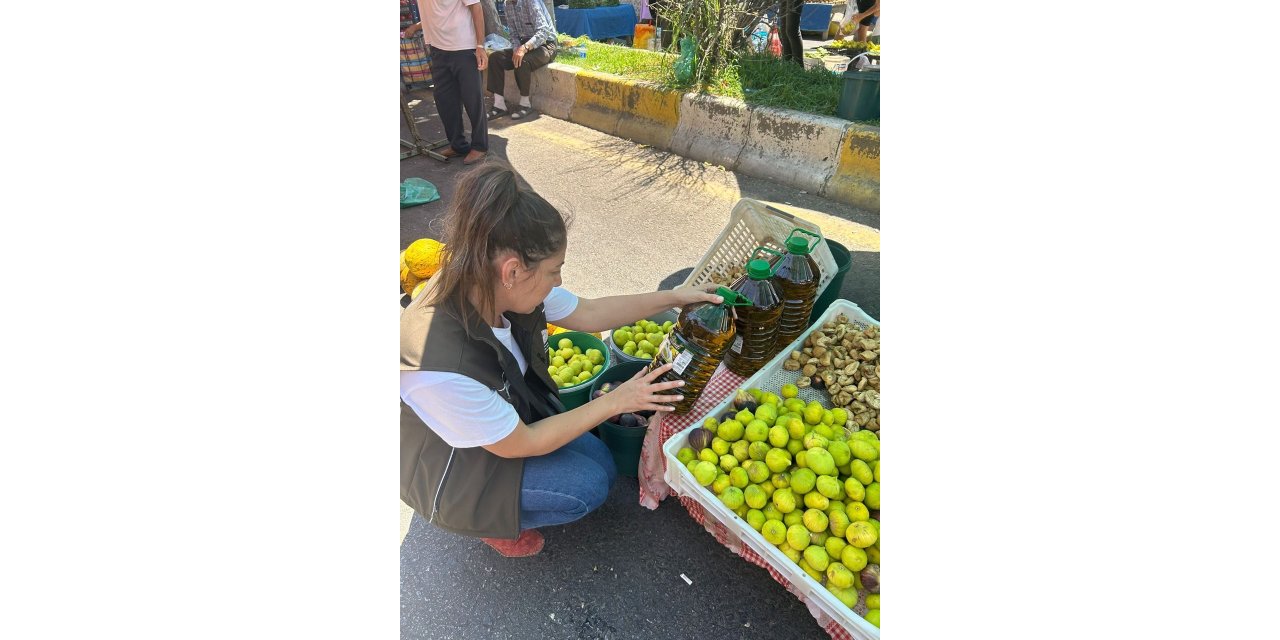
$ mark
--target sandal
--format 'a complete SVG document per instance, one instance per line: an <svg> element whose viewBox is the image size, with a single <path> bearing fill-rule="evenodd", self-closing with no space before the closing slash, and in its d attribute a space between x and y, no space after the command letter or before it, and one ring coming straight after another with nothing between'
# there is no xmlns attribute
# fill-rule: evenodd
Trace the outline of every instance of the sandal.
<svg viewBox="0 0 1280 640"><path fill-rule="evenodd" d="M491 107L488 111L486 115L487 119L491 120L496 119L508 114L508 111L496 108L497 107Z"/></svg>
<svg viewBox="0 0 1280 640"><path fill-rule="evenodd" d="M518 120L526 117L530 115L534 112L531 106L525 106L521 105L511 112L510 117L514 120Z"/></svg>

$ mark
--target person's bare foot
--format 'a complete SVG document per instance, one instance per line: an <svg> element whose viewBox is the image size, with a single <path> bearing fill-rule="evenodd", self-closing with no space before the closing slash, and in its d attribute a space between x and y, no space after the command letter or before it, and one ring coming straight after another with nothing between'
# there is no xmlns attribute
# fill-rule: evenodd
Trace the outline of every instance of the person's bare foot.
<svg viewBox="0 0 1280 640"><path fill-rule="evenodd" d="M471 165L481 161L487 153L472 149L463 160L464 165Z"/></svg>

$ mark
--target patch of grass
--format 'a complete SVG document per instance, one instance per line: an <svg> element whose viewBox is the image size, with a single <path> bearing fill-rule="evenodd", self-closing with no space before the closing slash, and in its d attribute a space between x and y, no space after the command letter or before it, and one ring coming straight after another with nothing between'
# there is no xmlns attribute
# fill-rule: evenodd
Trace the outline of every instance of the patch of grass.
<svg viewBox="0 0 1280 640"><path fill-rule="evenodd" d="M738 61L737 66L744 99L748 103L773 107L787 108L816 114L834 116L843 85L841 76L820 68L806 70L797 65L766 54L743 55Z"/></svg>
<svg viewBox="0 0 1280 640"><path fill-rule="evenodd" d="M705 89L705 93L740 99L750 104L789 109L822 115L834 116L843 85L841 76L819 68L809 70L766 54L750 54L742 56L716 74ZM556 62L654 83L664 88L683 92L692 90L692 86L676 83L673 68L677 55L597 43L561 35L561 46L557 52ZM586 45L587 58L580 58L570 47L578 41ZM879 119L862 123L879 127Z"/></svg>
<svg viewBox="0 0 1280 640"><path fill-rule="evenodd" d="M561 63L639 80L661 83L676 59L674 55L588 41L584 41L587 51L587 58L580 58L567 43L559 47L555 61ZM562 36L562 41L567 37Z"/></svg>

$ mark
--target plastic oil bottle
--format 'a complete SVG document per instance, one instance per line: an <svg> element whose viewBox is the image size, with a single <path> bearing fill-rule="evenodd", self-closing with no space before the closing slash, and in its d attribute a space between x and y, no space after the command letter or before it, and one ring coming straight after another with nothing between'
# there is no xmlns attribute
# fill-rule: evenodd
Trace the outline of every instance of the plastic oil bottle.
<svg viewBox="0 0 1280 640"><path fill-rule="evenodd" d="M776 354L801 335L808 328L811 311L816 300L821 273L816 262L810 254L813 248L822 240L821 236L800 228L794 228L785 242L786 251L774 266L773 280L782 295L783 302L776 340L769 356ZM816 240L811 246L809 239L800 234L811 236Z"/></svg>
<svg viewBox="0 0 1280 640"><path fill-rule="evenodd" d="M739 278L729 287L752 305L737 310L736 335L724 359L725 367L737 375L748 377L757 372L774 354L773 350L783 307L782 296L773 279L773 270L768 262L762 259L753 259L748 262L746 275ZM778 252L759 246L756 251L763 251L782 256Z"/></svg>
<svg viewBox="0 0 1280 640"><path fill-rule="evenodd" d="M668 363L674 364L671 369L659 377L658 381L685 380L685 385L668 393L683 395L684 399L674 404L674 414L684 415L691 409L715 370L720 364L735 336L735 306L749 306L750 302L742 301L737 293L725 287L719 287L715 293L723 298L723 303L698 302L684 306L679 315L674 328L663 341L648 368L649 372Z"/></svg>

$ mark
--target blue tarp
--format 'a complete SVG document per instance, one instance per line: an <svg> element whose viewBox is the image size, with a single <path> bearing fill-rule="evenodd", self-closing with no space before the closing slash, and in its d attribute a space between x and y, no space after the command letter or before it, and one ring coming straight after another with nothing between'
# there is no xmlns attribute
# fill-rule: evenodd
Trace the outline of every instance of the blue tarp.
<svg viewBox="0 0 1280 640"><path fill-rule="evenodd" d="M832 14L832 5L827 4L805 3L802 8L800 22L800 31L822 32L825 34L829 27ZM777 12L771 8L765 13L771 20L777 20Z"/></svg>
<svg viewBox="0 0 1280 640"><path fill-rule="evenodd" d="M828 4L805 4L802 8L800 23L800 31L819 31L824 33L828 30L832 14L832 5Z"/></svg>
<svg viewBox="0 0 1280 640"><path fill-rule="evenodd" d="M596 41L612 38L627 38L633 36L637 18L633 5L621 4L615 7L603 7L588 9L555 9L556 31L575 37L585 35Z"/></svg>

